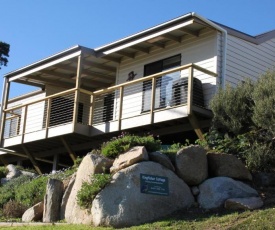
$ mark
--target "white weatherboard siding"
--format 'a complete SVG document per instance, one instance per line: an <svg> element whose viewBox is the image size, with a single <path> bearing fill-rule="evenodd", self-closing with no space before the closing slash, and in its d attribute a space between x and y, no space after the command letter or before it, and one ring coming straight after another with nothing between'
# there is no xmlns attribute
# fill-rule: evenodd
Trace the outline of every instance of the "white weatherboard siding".
<svg viewBox="0 0 275 230"><path fill-rule="evenodd" d="M274 38L258 45L249 42L230 35L228 35L227 50L226 80L227 83L234 85L238 84L238 82L248 78L255 80L262 74L275 66L275 40Z"/></svg>
<svg viewBox="0 0 275 230"><path fill-rule="evenodd" d="M125 83L129 72L133 71L137 74L135 79L142 78L144 73L144 65L176 55L181 54L181 65L185 65L190 63L194 63L204 68L217 73L220 65L217 63L219 59L218 56L219 36L217 32L209 29L206 29L201 32L199 37L189 36L184 37L181 43L176 43L170 44L164 49L158 49L153 51L148 55L140 55L131 61L123 62L120 66L118 71L117 84ZM134 86L126 87L124 94L123 112L122 116L123 118L140 115L142 109L143 83L139 83ZM211 76L203 74L196 70L194 76L198 78L202 81L203 85L205 104L208 105L210 99L215 91L217 79ZM188 70L183 70L181 73L181 77L188 77Z"/></svg>

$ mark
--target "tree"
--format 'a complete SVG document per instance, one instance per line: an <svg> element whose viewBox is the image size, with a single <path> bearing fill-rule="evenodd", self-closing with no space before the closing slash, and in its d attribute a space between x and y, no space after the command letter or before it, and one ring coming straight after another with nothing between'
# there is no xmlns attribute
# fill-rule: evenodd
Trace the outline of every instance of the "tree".
<svg viewBox="0 0 275 230"><path fill-rule="evenodd" d="M4 42L0 41L0 68L1 70L1 66L6 66L8 62L8 59L7 58L9 57L10 45Z"/></svg>

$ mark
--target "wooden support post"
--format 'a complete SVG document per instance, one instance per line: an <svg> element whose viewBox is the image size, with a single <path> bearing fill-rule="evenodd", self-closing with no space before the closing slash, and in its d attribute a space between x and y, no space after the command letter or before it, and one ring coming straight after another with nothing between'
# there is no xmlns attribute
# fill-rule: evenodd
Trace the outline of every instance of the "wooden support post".
<svg viewBox="0 0 275 230"><path fill-rule="evenodd" d="M51 100L52 102L51 98L48 98L47 101L47 107L46 114L45 129L46 133L45 136L47 139L48 135L49 127L50 123L50 119L51 107Z"/></svg>
<svg viewBox="0 0 275 230"><path fill-rule="evenodd" d="M18 156L24 158L28 158L28 156L26 154L12 151L12 150L5 149L5 150L7 153L7 154L15 156ZM46 163L53 164L53 161L37 157L35 157L35 160L38 161L44 162ZM59 163L58 162L59 166L66 167L70 167L70 165Z"/></svg>
<svg viewBox="0 0 275 230"><path fill-rule="evenodd" d="M10 86L10 83L7 78L5 78L3 87L2 98L1 106L0 117L0 146L3 146L5 128L6 112L3 111L6 109L7 109Z"/></svg>
<svg viewBox="0 0 275 230"><path fill-rule="evenodd" d="M78 108L80 93L79 89L80 89L81 82L82 68L83 58L81 53L79 57L78 55L78 62L77 71L76 82L75 89L76 87L75 94L74 102L73 117L73 122L72 120L73 126L73 131L75 130L75 126L77 122L78 112Z"/></svg>
<svg viewBox="0 0 275 230"><path fill-rule="evenodd" d="M52 173L55 173L58 169L59 158L59 154L55 154L54 156L53 163Z"/></svg>
<svg viewBox="0 0 275 230"><path fill-rule="evenodd" d="M153 78L152 79L152 87L151 98L151 102L150 117L151 121L150 122L152 125L154 122L154 113L155 103L155 99L156 83L156 77L155 77Z"/></svg>
<svg viewBox="0 0 275 230"><path fill-rule="evenodd" d="M0 163L1 161L3 165L6 166L8 165L8 163L5 158L5 157L1 155L0 158Z"/></svg>
<svg viewBox="0 0 275 230"><path fill-rule="evenodd" d="M119 99L120 99L119 103L119 107L118 120L118 129L120 132L121 128L121 120L122 116L123 104L124 88L122 85L120 88L119 95Z"/></svg>
<svg viewBox="0 0 275 230"><path fill-rule="evenodd" d="M25 108L23 121L22 126L23 127L22 130L22 137L21 142L23 145L24 141L24 140L26 128L27 115L28 109L28 105L26 105Z"/></svg>
<svg viewBox="0 0 275 230"><path fill-rule="evenodd" d="M91 95L90 103L90 107L89 120L89 125L92 126L93 124L93 117L94 113L95 101L95 95Z"/></svg>
<svg viewBox="0 0 275 230"><path fill-rule="evenodd" d="M26 154L33 165L35 169L38 173L40 175L42 175L42 171L40 169L39 165L33 156L28 150L25 146L25 145L22 144L22 148L25 154Z"/></svg>
<svg viewBox="0 0 275 230"><path fill-rule="evenodd" d="M201 129L198 121L194 113L193 112L192 105L193 107L193 84L194 70L193 65L189 67L188 87L188 91L187 108L187 112L189 121L191 124L195 132L200 140L204 140L204 138L203 133Z"/></svg>
<svg viewBox="0 0 275 230"><path fill-rule="evenodd" d="M203 132L200 127L199 122L196 117L195 114L190 115L188 117L189 121L191 124L195 132L200 140L204 140L205 139L203 133Z"/></svg>
<svg viewBox="0 0 275 230"><path fill-rule="evenodd" d="M74 153L69 145L66 141L64 137L61 136L60 139L62 142L67 151L68 151L69 155L73 162L75 162L76 158L76 157L75 153Z"/></svg>
<svg viewBox="0 0 275 230"><path fill-rule="evenodd" d="M22 166L22 160L17 160L17 166Z"/></svg>
<svg viewBox="0 0 275 230"><path fill-rule="evenodd" d="M190 67L189 68L188 86L188 91L187 108L187 113L188 115L192 115L192 111L193 97L193 77L194 73L193 66L192 66Z"/></svg>

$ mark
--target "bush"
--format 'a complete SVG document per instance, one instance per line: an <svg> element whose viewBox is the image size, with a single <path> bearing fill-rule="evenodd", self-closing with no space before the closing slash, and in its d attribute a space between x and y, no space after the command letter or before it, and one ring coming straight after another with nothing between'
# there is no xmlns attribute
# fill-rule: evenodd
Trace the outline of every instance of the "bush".
<svg viewBox="0 0 275 230"><path fill-rule="evenodd" d="M239 84L235 89L229 86L224 90L220 90L214 97L210 104L214 115L213 120L213 124L211 130L205 138L209 148L235 155L242 160L251 171L275 171L275 143L274 139L275 131L275 70L268 72L260 77L255 83L248 80Z"/></svg>
<svg viewBox="0 0 275 230"><path fill-rule="evenodd" d="M184 145L180 143L175 143L170 146L166 149L162 149L161 152L167 156L168 156L170 160L174 163L175 163L175 161L176 155L179 150L183 148L189 144L189 140L186 140L186 144Z"/></svg>
<svg viewBox="0 0 275 230"><path fill-rule="evenodd" d="M155 140L153 136L151 135L143 136L139 136L127 134L122 134L122 135L116 138L111 139L109 142L103 143L101 150L102 154L107 157L114 158L115 158L120 154L126 151L135 146L145 146L146 150L149 152L151 152L159 150L161 146L161 144L160 140Z"/></svg>
<svg viewBox="0 0 275 230"><path fill-rule="evenodd" d="M16 201L10 200L4 205L3 210L3 215L7 218L21 218L24 213L27 209L27 207L21 203L20 203Z"/></svg>
<svg viewBox="0 0 275 230"><path fill-rule="evenodd" d="M0 207L4 207L2 206L7 203L10 200L14 200L15 198L15 189L18 189L23 183L31 181L29 176L22 175L17 178L13 179L5 184L1 187L0 188Z"/></svg>
<svg viewBox="0 0 275 230"><path fill-rule="evenodd" d="M253 94L253 98L255 105L253 110L253 114L252 118L253 122L257 125L257 127L270 130L273 134L274 136L275 132L275 69L274 71L270 71L263 75L256 83L254 87Z"/></svg>
<svg viewBox="0 0 275 230"><path fill-rule="evenodd" d="M85 208L91 208L92 202L95 197L111 180L111 175L109 174L94 174L91 179L91 181L90 183L86 182L83 183L81 189L78 191L77 196L77 203L80 207Z"/></svg>
<svg viewBox="0 0 275 230"><path fill-rule="evenodd" d="M27 183L24 183L18 187L15 191L15 200L20 203L27 206L28 207L30 207L37 203L41 201L43 201L46 190L46 186L48 178L49 177L43 176L39 177L38 177L32 180Z"/></svg>
<svg viewBox="0 0 275 230"><path fill-rule="evenodd" d="M213 128L226 132L232 133L235 135L241 134L249 131L250 127L254 125L252 118L253 112L254 102L252 98L253 88L252 81L248 80L239 84L234 88L228 85L224 90L220 89L215 95L211 101L210 106L213 113L213 118L212 122L213 124Z"/></svg>
<svg viewBox="0 0 275 230"><path fill-rule="evenodd" d="M246 158L246 164L248 168L252 171L261 171L270 172L275 171L275 157L273 144L269 143L260 143L260 144L256 142L257 143L254 143L251 149L251 151L247 151Z"/></svg>
<svg viewBox="0 0 275 230"><path fill-rule="evenodd" d="M0 166L0 178L5 178L8 172L8 169L4 166Z"/></svg>

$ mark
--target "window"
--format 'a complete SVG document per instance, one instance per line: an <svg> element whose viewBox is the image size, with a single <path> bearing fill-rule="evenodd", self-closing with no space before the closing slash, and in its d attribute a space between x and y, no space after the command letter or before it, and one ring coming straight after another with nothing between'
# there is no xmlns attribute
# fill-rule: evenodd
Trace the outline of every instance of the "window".
<svg viewBox="0 0 275 230"><path fill-rule="evenodd" d="M171 73L158 78L157 79L156 83L155 102L155 109L162 108L170 105L171 104L172 96L172 82L180 78L180 71L176 71L178 72ZM155 62L148 64L144 66L144 76L147 76L164 71L172 68L179 67L181 63L181 55L178 55L171 57ZM150 110L151 98L152 85L152 81L151 80L143 83L143 103L142 110L143 112L148 111Z"/></svg>

